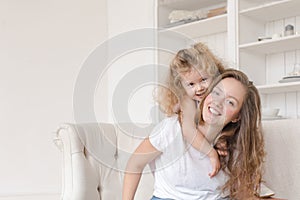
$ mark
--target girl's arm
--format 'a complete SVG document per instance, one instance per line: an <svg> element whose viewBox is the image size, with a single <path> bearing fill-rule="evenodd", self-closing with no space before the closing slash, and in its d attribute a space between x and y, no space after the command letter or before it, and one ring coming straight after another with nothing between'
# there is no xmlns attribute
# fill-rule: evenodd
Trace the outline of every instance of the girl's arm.
<svg viewBox="0 0 300 200"><path fill-rule="evenodd" d="M210 159L212 166L212 172L208 175L211 177L215 176L218 172L220 168L220 164L219 157L217 152L209 142L203 133L202 133L197 129L195 121L196 109L196 105L194 101L190 98L186 96L182 98L181 104L182 116L181 120L182 126L182 132L185 139L188 143L189 143L196 149L202 153L207 155Z"/></svg>
<svg viewBox="0 0 300 200"><path fill-rule="evenodd" d="M207 154L213 149L212 145L209 144L213 142L214 141L209 141L209 138L203 133L198 130L195 121L195 117L197 110L195 101L190 98L191 97L185 96L181 99L181 119L182 129L183 135L186 141L190 143L196 149L201 152L205 154Z"/></svg>
<svg viewBox="0 0 300 200"><path fill-rule="evenodd" d="M123 187L122 200L133 200L144 168L147 164L161 154L161 152L154 148L151 143L150 144L149 138L146 138L137 148L133 154L131 156L127 164L124 178Z"/></svg>

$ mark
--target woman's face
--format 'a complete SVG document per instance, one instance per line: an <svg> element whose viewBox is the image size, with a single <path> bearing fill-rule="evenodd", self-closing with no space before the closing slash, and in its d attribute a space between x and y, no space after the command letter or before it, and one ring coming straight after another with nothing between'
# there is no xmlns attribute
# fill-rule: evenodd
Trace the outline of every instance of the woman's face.
<svg viewBox="0 0 300 200"><path fill-rule="evenodd" d="M235 122L239 120L239 112L242 106L246 92L244 86L237 80L233 78L224 78L214 87L212 91L207 97L204 101L203 109L202 113L204 122L209 124L220 125L224 126L230 122Z"/></svg>
<svg viewBox="0 0 300 200"><path fill-rule="evenodd" d="M187 95L192 99L197 101L201 101L203 99L204 95L207 90L208 86L211 84L212 80L211 76L210 76L204 71L197 71L196 69L192 68L192 70L188 72L181 75L181 82L185 90Z"/></svg>

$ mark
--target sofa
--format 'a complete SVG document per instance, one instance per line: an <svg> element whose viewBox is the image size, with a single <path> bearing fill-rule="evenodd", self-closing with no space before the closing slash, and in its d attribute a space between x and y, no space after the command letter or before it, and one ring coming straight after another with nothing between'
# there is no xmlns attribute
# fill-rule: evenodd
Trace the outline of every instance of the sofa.
<svg viewBox="0 0 300 200"><path fill-rule="evenodd" d="M54 142L62 153L62 187L61 200L121 200L122 182L127 161L130 155L139 144L141 140L149 135L154 125L148 124L118 123L120 124L98 123L74 124L66 123L60 125L55 132ZM267 155L265 161L264 184L276 193L273 197L292 200L300 200L300 156L296 156L300 151L300 119L281 119L277 120L263 121L263 129L265 140L265 147ZM153 191L153 177L148 167L145 168L135 199L150 199Z"/></svg>

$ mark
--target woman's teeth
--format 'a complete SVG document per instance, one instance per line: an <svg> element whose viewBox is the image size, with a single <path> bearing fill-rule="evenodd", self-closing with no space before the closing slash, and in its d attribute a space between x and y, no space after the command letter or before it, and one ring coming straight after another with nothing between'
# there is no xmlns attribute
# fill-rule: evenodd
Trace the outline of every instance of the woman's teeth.
<svg viewBox="0 0 300 200"><path fill-rule="evenodd" d="M215 115L221 115L217 110L211 107L209 107L210 112Z"/></svg>

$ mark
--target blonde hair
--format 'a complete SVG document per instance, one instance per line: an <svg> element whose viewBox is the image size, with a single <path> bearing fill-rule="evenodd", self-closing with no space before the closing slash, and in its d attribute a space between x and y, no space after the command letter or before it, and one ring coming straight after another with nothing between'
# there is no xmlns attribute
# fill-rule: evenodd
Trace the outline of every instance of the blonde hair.
<svg viewBox="0 0 300 200"><path fill-rule="evenodd" d="M215 77L224 71L224 67L221 61L211 52L207 46L202 43L195 43L192 47L185 49L179 50L171 62L167 79L165 87L160 86L156 95L155 99L158 103L160 105L160 109L168 116L175 114L174 108L178 103L180 98L185 92L185 91L181 83L180 74L183 74L189 72L194 68L198 71L203 70L211 77Z"/></svg>
<svg viewBox="0 0 300 200"><path fill-rule="evenodd" d="M231 122L224 127L217 139L217 142L226 142L228 150L228 156L224 157L220 157L223 170L228 174L229 178L223 188L224 192L226 190L230 192L230 199L250 199L259 193L262 174L262 167L265 155L264 148L264 142L261 125L261 103L258 91L256 88L244 73L240 71L232 69L228 69L213 81L207 92L210 92L221 80L229 77L238 80L244 87L246 92L242 106L239 114L240 118L238 122ZM199 124L203 123L202 113L200 112L203 108L203 100L200 105L199 118Z"/></svg>

